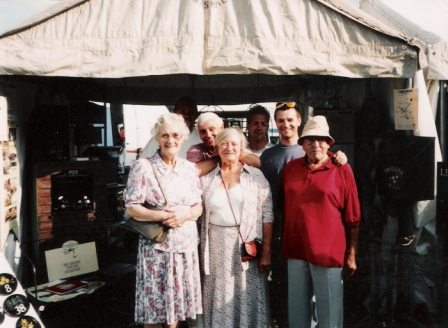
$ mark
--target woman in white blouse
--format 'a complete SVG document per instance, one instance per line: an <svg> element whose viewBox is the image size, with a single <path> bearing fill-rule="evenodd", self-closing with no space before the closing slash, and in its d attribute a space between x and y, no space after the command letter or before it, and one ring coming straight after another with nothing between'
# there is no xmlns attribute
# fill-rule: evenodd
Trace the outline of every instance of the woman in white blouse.
<svg viewBox="0 0 448 328"><path fill-rule="evenodd" d="M260 170L244 165L239 161L240 153L246 149L246 141L244 136L238 129L228 128L217 134L216 141L221 164L214 170L201 178L203 190L204 217L201 230L201 248L203 259L203 302L205 327L269 327L269 301L267 295L267 286L266 275L271 263L270 253L273 217L271 192L267 181ZM241 246L243 241L251 241L257 238L263 240L259 259L243 263L241 255Z"/></svg>

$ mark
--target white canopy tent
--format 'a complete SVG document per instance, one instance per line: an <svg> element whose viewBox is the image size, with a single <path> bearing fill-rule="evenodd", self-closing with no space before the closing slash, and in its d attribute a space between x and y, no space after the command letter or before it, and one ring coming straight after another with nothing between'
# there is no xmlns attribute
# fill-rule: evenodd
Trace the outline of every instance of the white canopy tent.
<svg viewBox="0 0 448 328"><path fill-rule="evenodd" d="M15 94L11 106L18 112L32 111L34 106L40 102L58 102L65 104L58 96L62 94L71 100L79 98L121 103L169 103L176 95L191 94L201 103L232 103L269 101L297 96L300 90L311 90L324 102L328 99L338 100L341 94L361 98L352 109L360 108L366 94L377 101L377 93L386 98L384 107L390 107L390 91L403 85L403 78L413 78L418 68L426 68L426 58L419 42L405 33L390 27L339 0L285 0L281 1L221 0L66 0L57 3L48 11L0 36L0 94ZM366 84L357 79L344 79L344 85L339 80L326 84L331 76L353 78L365 78ZM26 121L23 116L18 123Z"/></svg>
<svg viewBox="0 0 448 328"><path fill-rule="evenodd" d="M360 5L361 9L370 15L382 21L395 29L402 31L424 42L426 47L428 62L428 67L427 78L433 80L448 80L448 2L443 0L414 0L411 5L410 2L405 0L396 0L392 1L382 0L363 0Z"/></svg>
<svg viewBox="0 0 448 328"><path fill-rule="evenodd" d="M283 75L311 74L350 77L412 77L418 66L425 66L425 59L412 38L377 21L339 0L236 1L168 0L67 0L56 4L49 11L32 19L21 26L0 36L0 75L30 75L111 78L175 74L249 74L253 73Z"/></svg>

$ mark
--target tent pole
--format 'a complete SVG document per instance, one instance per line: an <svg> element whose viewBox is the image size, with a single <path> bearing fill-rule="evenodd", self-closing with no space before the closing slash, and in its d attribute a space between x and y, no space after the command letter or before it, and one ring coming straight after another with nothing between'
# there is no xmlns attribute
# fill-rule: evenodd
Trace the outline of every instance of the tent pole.
<svg viewBox="0 0 448 328"><path fill-rule="evenodd" d="M440 85L438 108L439 118L439 138L441 149L442 156L442 160L445 161L446 159L446 138L447 140L446 131L446 124L448 123L447 119L446 106L446 89L447 85L445 81L439 81Z"/></svg>

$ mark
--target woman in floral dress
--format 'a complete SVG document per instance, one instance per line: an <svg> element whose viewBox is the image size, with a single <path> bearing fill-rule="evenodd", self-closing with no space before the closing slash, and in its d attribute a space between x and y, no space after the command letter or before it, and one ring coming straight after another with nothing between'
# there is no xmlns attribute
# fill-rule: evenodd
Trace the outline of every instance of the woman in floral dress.
<svg viewBox="0 0 448 328"><path fill-rule="evenodd" d="M206 328L269 327L269 301L267 293L266 273L269 269L271 261L270 254L273 216L272 209L272 199L269 185L260 170L242 164L239 160L240 153L245 150L245 139L240 131L229 127L218 134L216 141L221 164L214 170L200 179L203 189L204 218L201 229L201 251L203 258L203 292L204 320ZM259 259L254 261L242 262L241 253L242 237L246 242L258 238L262 240L262 247Z"/></svg>
<svg viewBox="0 0 448 328"><path fill-rule="evenodd" d="M202 212L200 182L195 165L177 156L181 146L189 132L182 117L176 114L171 113L160 116L154 127L153 134L160 145L160 149L153 157L137 159L130 171L125 196L125 202L128 214L137 220L158 221L170 228L166 238L162 243L155 243L143 237L139 238L136 278L135 321L148 327L158 327L162 324L166 324L170 327L176 327L179 321L194 317L202 312L202 306L198 251L198 235L196 221ZM145 202L158 206L161 210L152 210L141 206ZM155 175L156 173L163 189L163 195Z"/></svg>

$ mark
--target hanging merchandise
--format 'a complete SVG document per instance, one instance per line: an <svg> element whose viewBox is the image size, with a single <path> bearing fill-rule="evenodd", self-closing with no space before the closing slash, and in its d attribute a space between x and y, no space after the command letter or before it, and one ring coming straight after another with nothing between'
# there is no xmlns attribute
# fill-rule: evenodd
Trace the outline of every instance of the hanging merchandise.
<svg viewBox="0 0 448 328"><path fill-rule="evenodd" d="M19 227L18 212L20 196L20 190L19 171L18 158L16 146L16 130L15 117L14 113L8 112L8 108L6 98L0 97L0 173L0 250L4 247L8 233L12 228L19 237Z"/></svg>

